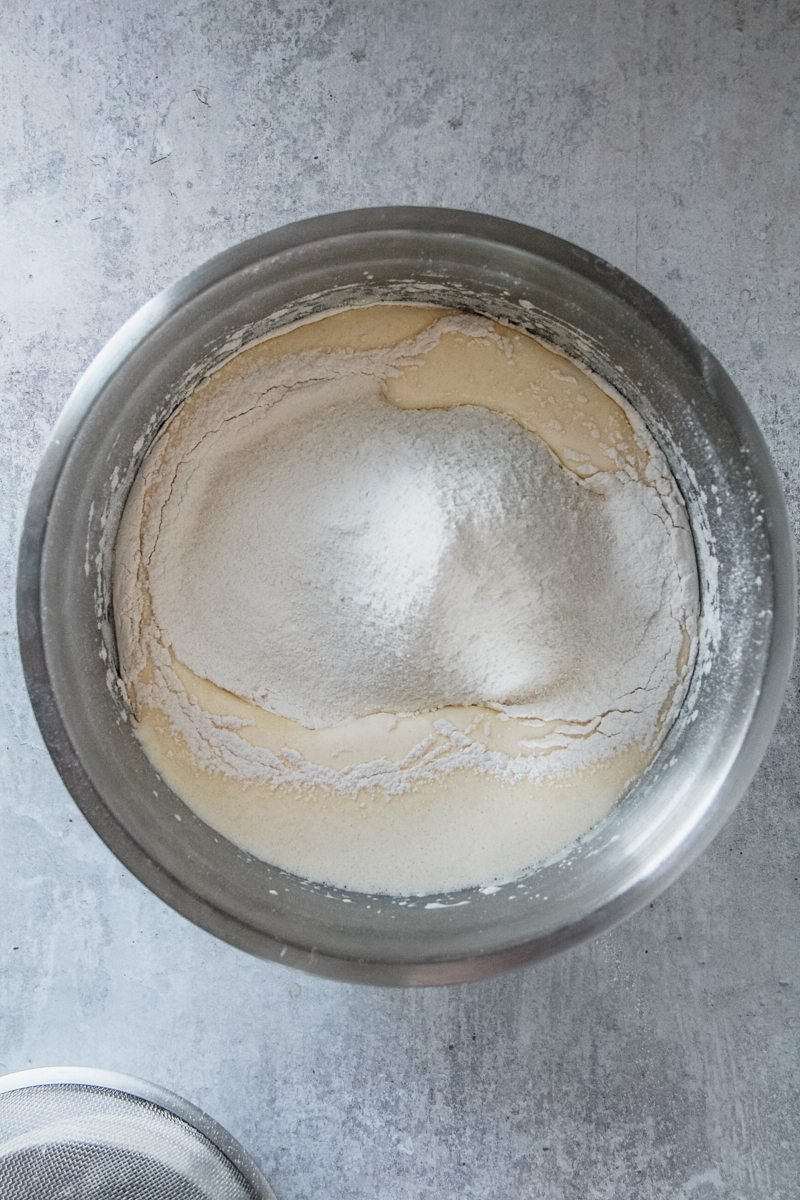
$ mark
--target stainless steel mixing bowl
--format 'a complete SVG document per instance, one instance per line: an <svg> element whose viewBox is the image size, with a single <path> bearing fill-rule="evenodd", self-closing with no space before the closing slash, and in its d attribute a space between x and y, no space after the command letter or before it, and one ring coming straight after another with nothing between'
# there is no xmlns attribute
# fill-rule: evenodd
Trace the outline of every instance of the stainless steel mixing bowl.
<svg viewBox="0 0 800 1200"><path fill-rule="evenodd" d="M247 951L332 977L385 984L432 984L473 979L554 953L611 926L657 895L706 846L740 799L768 743L788 677L795 624L794 555L784 502L764 441L742 398L716 360L662 304L635 282L586 251L537 230L480 215L436 209L387 208L320 217L253 239L218 256L144 306L111 340L82 378L56 425L33 487L21 545L18 584L19 631L27 683L41 729L61 776L87 818L122 862L159 896L197 924ZM606 378L637 407L667 454L686 499L698 550L704 604L701 654L687 703L654 762L607 819L565 856L488 895L476 890L399 902L313 885L253 858L207 827L160 780L133 735L115 684L113 623L108 582L115 528L131 477L156 429L200 375L251 338L306 314L380 299L413 300L470 308L526 327L557 343Z"/></svg>

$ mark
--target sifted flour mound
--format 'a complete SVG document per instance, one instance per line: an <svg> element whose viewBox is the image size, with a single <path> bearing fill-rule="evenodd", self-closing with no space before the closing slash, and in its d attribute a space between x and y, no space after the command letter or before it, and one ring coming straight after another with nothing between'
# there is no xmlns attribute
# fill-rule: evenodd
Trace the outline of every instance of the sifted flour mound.
<svg viewBox="0 0 800 1200"><path fill-rule="evenodd" d="M531 706L546 720L566 713L574 723L625 708L627 740L648 732L652 696L662 701L671 684L682 637L680 614L670 606L670 540L664 536L664 510L656 494L638 481L610 476L582 481L568 475L541 440L508 417L476 407L423 411L400 411L383 399L380 379L343 378L299 386L266 413L257 407L227 421L212 438L181 460L149 573L154 620L169 634L173 653L194 672L269 710L315 728L378 712L408 713L451 705Z"/></svg>
<svg viewBox="0 0 800 1200"><path fill-rule="evenodd" d="M652 755L690 666L697 605L693 548L681 500L664 458L638 420L565 361L528 339L479 318L435 313L415 336L385 346L305 348L240 367L225 386L214 378L182 407L151 448L128 501L118 543L114 594L123 676L141 725L168 729L197 768L229 779L355 795L398 795L463 768L510 783L567 777L631 749ZM445 387L436 392L436 358L459 341L482 358L463 382L463 403ZM561 404L532 377L519 382L520 343L533 344ZM522 414L513 386L531 405ZM324 877L341 883L334 866Z"/></svg>

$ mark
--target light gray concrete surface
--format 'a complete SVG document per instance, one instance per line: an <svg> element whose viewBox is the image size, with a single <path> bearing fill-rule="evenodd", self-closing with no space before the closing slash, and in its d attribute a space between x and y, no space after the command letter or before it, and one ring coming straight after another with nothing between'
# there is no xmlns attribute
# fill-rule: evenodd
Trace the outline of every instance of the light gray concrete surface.
<svg viewBox="0 0 800 1200"><path fill-rule="evenodd" d="M12 0L4 6L0 90L0 403L2 407L2 838L0 852L0 1069L66 1062L120 1069L159 1081L207 1108L251 1149L283 1198L481 1197L775 1200L797 1195L800 1100L798 1081L798 674L770 751L743 805L712 847L660 901L609 935L542 966L477 986L419 993L373 991L314 980L248 958L185 923L128 876L76 811L42 747L22 684L13 617L14 549L29 484L52 422L80 372L121 321L155 291L234 241L302 215L366 204L409 202L471 207L543 226L606 256L664 298L726 364L763 426L783 478L796 530L800 521L800 406L798 400L800 9L780 2L449 2L193 0L55 1L41 7Z"/></svg>

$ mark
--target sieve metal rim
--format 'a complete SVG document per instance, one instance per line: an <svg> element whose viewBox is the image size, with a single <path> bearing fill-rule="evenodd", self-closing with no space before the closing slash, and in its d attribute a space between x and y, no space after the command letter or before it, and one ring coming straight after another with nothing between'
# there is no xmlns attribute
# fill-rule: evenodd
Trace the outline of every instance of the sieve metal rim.
<svg viewBox="0 0 800 1200"><path fill-rule="evenodd" d="M62 1066L51 1066L27 1069L0 1075L0 1095L43 1086L67 1086L100 1089L127 1095L158 1107L187 1124L204 1137L223 1154L251 1187L261 1200L277 1200L274 1191L250 1155L228 1131L205 1112L184 1098L157 1084L119 1072L97 1068Z"/></svg>

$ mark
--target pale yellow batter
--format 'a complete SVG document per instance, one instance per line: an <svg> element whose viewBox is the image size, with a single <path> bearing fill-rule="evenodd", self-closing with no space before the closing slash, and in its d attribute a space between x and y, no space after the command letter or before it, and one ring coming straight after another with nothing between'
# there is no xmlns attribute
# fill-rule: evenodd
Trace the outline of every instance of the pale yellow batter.
<svg viewBox="0 0 800 1200"><path fill-rule="evenodd" d="M522 332L436 308L382 305L340 312L269 338L235 357L192 392L151 448L128 500L117 544L115 608L123 678L144 749L171 788L213 827L256 855L306 877L355 890L408 894L437 892L509 878L568 844L602 818L653 756L685 687L693 658L696 621L696 572L689 529L678 490L659 450L635 414L570 361ZM277 437L323 379L348 377L379 382L381 401L404 411L474 406L503 414L544 442L561 467L600 506L642 496L644 529L653 528L670 605L650 600L662 629L654 663L624 668L613 705L592 707L588 679L585 711L573 687L570 712L559 710L559 693L488 697L489 703L443 704L426 711L368 711L346 720L304 722L264 681L263 694L229 686L224 666L194 671L175 649L196 644L196 632L175 617L174 595L184 595L187 614L196 597L162 583L183 551L184 535L170 543L171 522L204 473L203 447L239 426L253 437ZM236 504L237 460L230 450L213 482ZM242 609L235 602L219 615L226 638ZM275 515L291 536L291 513Z"/></svg>

